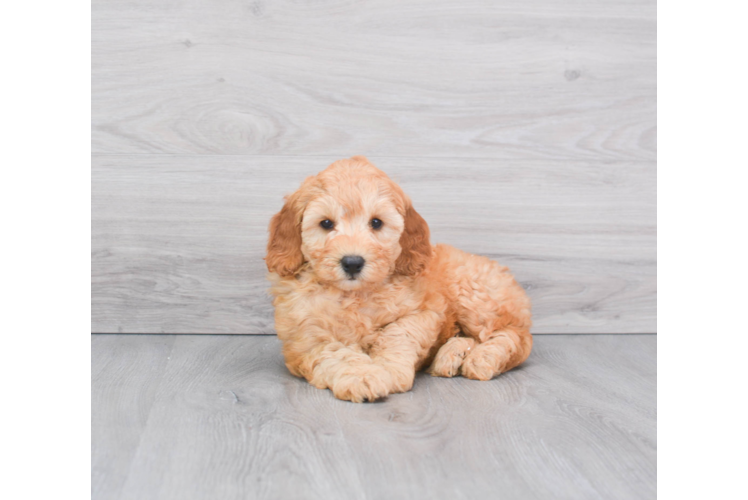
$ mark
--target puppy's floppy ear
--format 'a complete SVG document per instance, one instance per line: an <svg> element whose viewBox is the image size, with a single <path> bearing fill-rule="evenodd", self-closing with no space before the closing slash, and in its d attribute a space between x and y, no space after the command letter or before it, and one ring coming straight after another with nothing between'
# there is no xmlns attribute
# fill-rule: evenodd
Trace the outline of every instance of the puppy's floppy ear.
<svg viewBox="0 0 748 500"><path fill-rule="evenodd" d="M415 275L419 273L426 267L430 260L432 251L430 240L430 233L429 228L426 222L415 210L410 203L407 203L405 210L404 221L404 229L399 241L402 251L396 262L396 273L407 275Z"/></svg>
<svg viewBox="0 0 748 500"><path fill-rule="evenodd" d="M285 277L294 275L304 262L304 258L301 249L302 240L301 235L301 227L302 211L299 206L298 192L287 197L284 205L280 212L274 215L269 226L269 238L265 260L269 271Z"/></svg>

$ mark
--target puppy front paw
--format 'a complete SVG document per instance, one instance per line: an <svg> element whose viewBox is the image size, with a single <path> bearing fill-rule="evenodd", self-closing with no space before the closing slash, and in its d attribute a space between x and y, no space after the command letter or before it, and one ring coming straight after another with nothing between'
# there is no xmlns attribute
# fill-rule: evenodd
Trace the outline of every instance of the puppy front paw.
<svg viewBox="0 0 748 500"><path fill-rule="evenodd" d="M367 364L347 367L332 381L331 388L332 392L338 399L350 401L359 403L365 401L374 401L387 396L391 391L393 384L392 376L387 370L380 366L375 364Z"/></svg>
<svg viewBox="0 0 748 500"><path fill-rule="evenodd" d="M390 373L392 380L392 385L390 389L390 393L401 393L409 391L413 387L415 376L415 368L408 366L404 366L392 363L385 362L381 365Z"/></svg>
<svg viewBox="0 0 748 500"><path fill-rule="evenodd" d="M452 377L458 375L462 364L465 357L475 345L474 339L465 337L455 337L450 339L439 349L429 370L429 373L434 376L445 377Z"/></svg>

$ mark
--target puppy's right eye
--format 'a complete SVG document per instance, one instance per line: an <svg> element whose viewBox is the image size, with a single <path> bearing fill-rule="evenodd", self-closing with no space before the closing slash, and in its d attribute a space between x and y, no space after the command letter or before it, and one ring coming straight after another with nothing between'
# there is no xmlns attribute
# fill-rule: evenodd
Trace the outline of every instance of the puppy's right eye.
<svg viewBox="0 0 748 500"><path fill-rule="evenodd" d="M320 226L325 229L328 230L332 229L334 226L334 225L333 221L326 219L320 222Z"/></svg>

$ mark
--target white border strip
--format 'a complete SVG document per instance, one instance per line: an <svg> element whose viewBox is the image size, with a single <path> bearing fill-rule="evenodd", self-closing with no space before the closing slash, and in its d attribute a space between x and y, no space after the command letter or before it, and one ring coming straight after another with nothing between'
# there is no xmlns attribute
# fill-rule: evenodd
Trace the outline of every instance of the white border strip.
<svg viewBox="0 0 748 500"><path fill-rule="evenodd" d="M657 127L748 127L748 115L743 115L739 114L733 115L705 115L657 114Z"/></svg>

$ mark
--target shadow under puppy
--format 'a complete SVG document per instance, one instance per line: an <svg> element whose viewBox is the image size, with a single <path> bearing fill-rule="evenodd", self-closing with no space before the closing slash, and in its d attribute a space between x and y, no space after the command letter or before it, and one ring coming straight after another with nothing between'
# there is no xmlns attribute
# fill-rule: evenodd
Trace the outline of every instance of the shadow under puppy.
<svg viewBox="0 0 748 500"><path fill-rule="evenodd" d="M524 291L505 267L485 257L469 254L447 245L430 245L429 228L400 187L361 155L334 162L318 175L307 178L296 192L288 196L282 210L272 218L266 259L275 309L275 325L288 369L320 389L329 388L337 398L357 402L377 400L389 394L408 391L412 387L416 371L427 366L431 375L449 377L460 374L471 379L487 380L524 362L532 348L530 301Z"/></svg>

